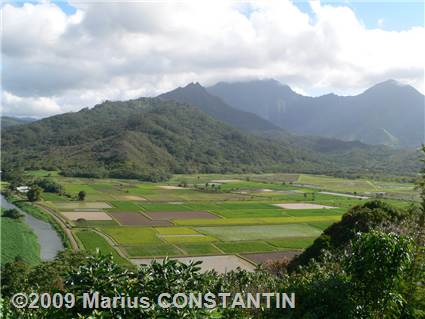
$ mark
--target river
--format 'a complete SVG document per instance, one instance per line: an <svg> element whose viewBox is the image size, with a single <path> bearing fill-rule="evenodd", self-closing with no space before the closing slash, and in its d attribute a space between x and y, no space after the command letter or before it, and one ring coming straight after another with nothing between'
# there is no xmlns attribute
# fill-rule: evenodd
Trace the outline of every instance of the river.
<svg viewBox="0 0 425 319"><path fill-rule="evenodd" d="M44 261L53 260L54 258L60 251L64 250L64 247L60 237L52 225L42 220L40 220L32 216L27 213L6 200L6 198L1 194L1 207L5 209L9 209L14 208L20 211L24 216L24 220L26 224L30 227L37 236L40 247L40 258Z"/></svg>

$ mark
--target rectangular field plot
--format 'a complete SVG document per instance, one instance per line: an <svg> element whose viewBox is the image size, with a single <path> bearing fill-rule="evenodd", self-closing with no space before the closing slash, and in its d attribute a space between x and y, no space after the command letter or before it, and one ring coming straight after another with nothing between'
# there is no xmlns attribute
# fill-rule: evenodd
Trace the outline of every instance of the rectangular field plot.
<svg viewBox="0 0 425 319"><path fill-rule="evenodd" d="M268 240L267 242L272 245L278 248L289 249L302 249L306 248L312 244L316 238L317 237L299 237L297 238L288 238L282 239Z"/></svg>
<svg viewBox="0 0 425 319"><path fill-rule="evenodd" d="M146 201L146 198L140 196L134 195L118 195L114 196L122 200L129 201Z"/></svg>
<svg viewBox="0 0 425 319"><path fill-rule="evenodd" d="M138 204L143 208L143 210L151 212L165 212L169 211L173 212L180 211L185 211L200 210L198 209L193 209L189 207L183 202L172 202L168 203L142 203Z"/></svg>
<svg viewBox="0 0 425 319"><path fill-rule="evenodd" d="M284 210L277 208L275 209L234 209L218 210L214 210L213 212L227 218L238 218L261 217L274 217L289 216Z"/></svg>
<svg viewBox="0 0 425 319"><path fill-rule="evenodd" d="M186 226L213 226L246 225L257 225L290 224L297 223L320 222L335 222L340 220L342 216L338 215L324 216L318 215L320 216L311 216L289 217L284 217L244 218L231 218L209 219L177 219L172 221L177 225Z"/></svg>
<svg viewBox="0 0 425 319"><path fill-rule="evenodd" d="M185 227L155 227L155 230L161 235L191 235L198 234L200 233L191 228Z"/></svg>
<svg viewBox="0 0 425 319"><path fill-rule="evenodd" d="M105 220L112 220L112 218L107 214L103 212L95 212L91 211L87 212L83 212L77 211L79 212L73 211L75 212L61 212L61 214L67 218L67 219L75 221L81 219L94 221Z"/></svg>
<svg viewBox="0 0 425 319"><path fill-rule="evenodd" d="M297 217L298 216L320 216L339 215L343 215L346 211L346 209L341 209L337 208L339 209L298 209L286 210L280 209L283 211L289 216Z"/></svg>
<svg viewBox="0 0 425 319"><path fill-rule="evenodd" d="M110 209L108 210L113 211L117 211L130 212L135 211L133 212L141 211L141 208L136 204L132 202L126 201L111 201L111 204L114 206Z"/></svg>
<svg viewBox="0 0 425 319"><path fill-rule="evenodd" d="M148 218L140 213L136 212L111 212L110 214L122 225L130 226L134 225L155 226L170 226L172 225L169 221L165 220L152 220Z"/></svg>
<svg viewBox="0 0 425 319"><path fill-rule="evenodd" d="M139 257L162 256L175 256L183 254L176 248L172 245L165 243L161 243L153 245L148 244L137 246L125 246L124 248L128 255L132 257Z"/></svg>
<svg viewBox="0 0 425 319"><path fill-rule="evenodd" d="M180 243L176 245L181 249L188 255L216 255L221 253L221 251L219 250L213 245L209 243Z"/></svg>
<svg viewBox="0 0 425 319"><path fill-rule="evenodd" d="M333 222L328 221L324 221L322 222L309 222L308 224L312 226L321 230L322 231L329 227L329 226L333 224Z"/></svg>
<svg viewBox="0 0 425 319"><path fill-rule="evenodd" d="M103 232L113 238L118 243L123 245L144 244L159 244L163 243L157 236L157 234L155 230L151 228L145 227L105 227L101 229Z"/></svg>
<svg viewBox="0 0 425 319"><path fill-rule="evenodd" d="M211 227L197 227L196 229L202 233L212 236L224 241L260 240L290 237L307 237L318 236L322 233L320 230L311 226L303 224L288 224L286 225L266 225L244 226Z"/></svg>
<svg viewBox="0 0 425 319"><path fill-rule="evenodd" d="M161 235L160 238L170 243L195 243L212 242L217 240L213 238L212 237L201 234L195 234L193 235Z"/></svg>
<svg viewBox="0 0 425 319"><path fill-rule="evenodd" d="M185 212L179 211L175 212L145 212L145 215L154 220L163 220L184 219L215 219L219 218L219 217L215 215L208 212L202 211L187 211Z"/></svg>
<svg viewBox="0 0 425 319"><path fill-rule="evenodd" d="M94 227L113 226L118 226L119 224L114 220L113 219L109 220L91 220L79 219L81 220L77 220L73 221L74 225L78 227Z"/></svg>
<svg viewBox="0 0 425 319"><path fill-rule="evenodd" d="M301 209L329 209L338 208L336 207L323 205L307 203L284 203L282 204L273 204L274 206L282 208L291 210L292 209L296 210Z"/></svg>
<svg viewBox="0 0 425 319"><path fill-rule="evenodd" d="M54 204L57 208L62 210L67 209L102 209L111 208L111 207L108 203L104 202L88 202L78 201L74 201L72 202L55 202Z"/></svg>
<svg viewBox="0 0 425 319"><path fill-rule="evenodd" d="M264 252L273 251L277 250L277 248L263 241L244 241L240 242L220 242L215 244L215 245L226 253L239 253L260 252Z"/></svg>
<svg viewBox="0 0 425 319"><path fill-rule="evenodd" d="M103 254L112 254L115 261L121 264L130 264L127 260L119 255L115 249L109 244L105 238L93 231L87 230L80 230L75 232L76 236L82 243L85 249L92 253L96 253L97 249Z"/></svg>

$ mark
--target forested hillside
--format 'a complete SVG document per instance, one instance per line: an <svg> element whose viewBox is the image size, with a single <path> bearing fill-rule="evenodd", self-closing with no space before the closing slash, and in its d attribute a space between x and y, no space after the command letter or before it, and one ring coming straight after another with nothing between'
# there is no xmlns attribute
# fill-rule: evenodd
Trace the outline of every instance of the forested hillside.
<svg viewBox="0 0 425 319"><path fill-rule="evenodd" d="M78 112L59 115L28 124L9 128L2 131L2 158L3 170L41 168L61 170L63 174L73 176L135 178L154 181L163 180L173 173L183 173L272 172L276 171L328 173L343 172L389 172L393 174L408 174L417 170L417 164L409 157L407 161L405 156L395 157L394 152L386 148L366 149L362 146L357 150L322 152L307 143L300 143L297 139L260 137L233 128L211 117L196 107L156 98L141 98L124 102L105 102L91 109L85 108Z"/></svg>

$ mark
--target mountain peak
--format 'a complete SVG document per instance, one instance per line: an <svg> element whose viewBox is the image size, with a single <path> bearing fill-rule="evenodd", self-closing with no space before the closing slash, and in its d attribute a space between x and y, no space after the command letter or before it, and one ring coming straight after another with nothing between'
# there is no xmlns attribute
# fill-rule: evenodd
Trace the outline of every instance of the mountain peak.
<svg viewBox="0 0 425 319"><path fill-rule="evenodd" d="M418 94L420 94L420 92L410 85L402 83L393 79L390 79L383 82L376 84L365 91L364 93L387 93L385 94L392 93L405 93L414 92Z"/></svg>
<svg viewBox="0 0 425 319"><path fill-rule="evenodd" d="M198 82L192 82L183 87L183 89L200 89L205 90L203 86Z"/></svg>

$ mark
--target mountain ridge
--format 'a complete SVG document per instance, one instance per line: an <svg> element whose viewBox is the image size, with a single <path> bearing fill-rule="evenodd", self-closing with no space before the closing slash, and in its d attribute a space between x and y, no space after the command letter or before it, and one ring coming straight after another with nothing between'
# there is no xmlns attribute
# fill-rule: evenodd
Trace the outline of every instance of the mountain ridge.
<svg viewBox="0 0 425 319"><path fill-rule="evenodd" d="M317 97L309 97L298 94L285 85L279 85L278 81L262 80L253 81L229 83L223 82L207 88L208 92L219 97L232 107L254 113L293 133L301 135L313 135L336 138L348 141L357 140L369 144L383 144L395 147L406 147L413 148L418 146L423 142L424 120L424 96L410 85L403 85L393 80L389 80L375 85L361 93L353 96L341 96L333 94L328 94ZM409 113L405 109L405 105L409 105Z"/></svg>

